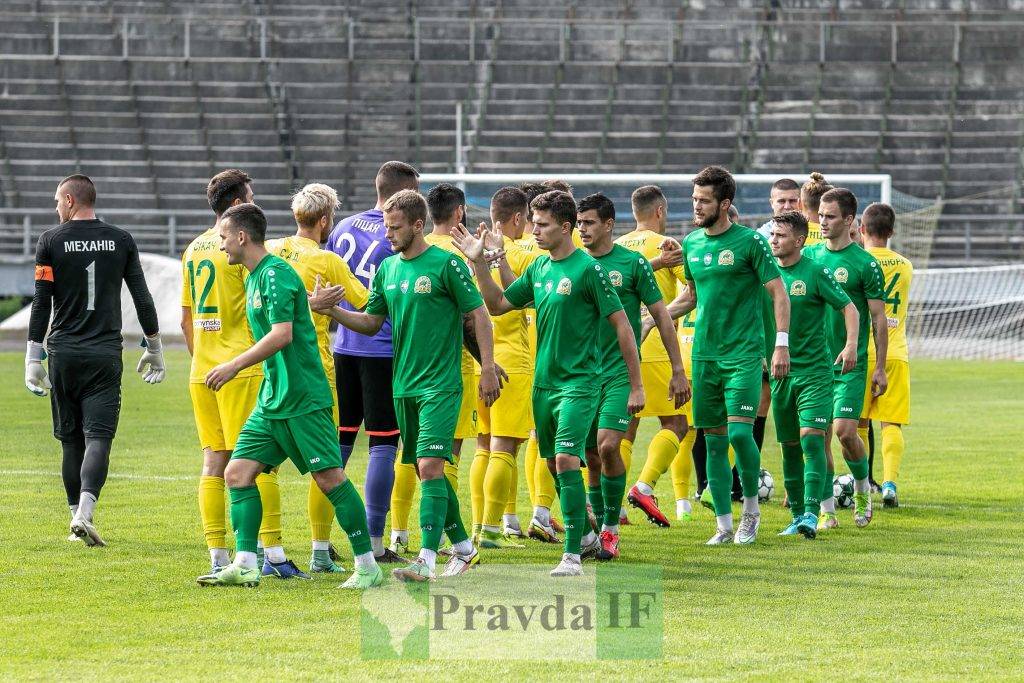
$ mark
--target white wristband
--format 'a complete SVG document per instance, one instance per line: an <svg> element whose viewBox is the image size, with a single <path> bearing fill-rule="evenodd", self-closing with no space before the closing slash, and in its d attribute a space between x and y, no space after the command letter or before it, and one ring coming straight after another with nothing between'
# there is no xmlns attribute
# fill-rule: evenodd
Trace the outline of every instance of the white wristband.
<svg viewBox="0 0 1024 683"><path fill-rule="evenodd" d="M788 332L777 332L775 346L778 347L789 347L789 336Z"/></svg>

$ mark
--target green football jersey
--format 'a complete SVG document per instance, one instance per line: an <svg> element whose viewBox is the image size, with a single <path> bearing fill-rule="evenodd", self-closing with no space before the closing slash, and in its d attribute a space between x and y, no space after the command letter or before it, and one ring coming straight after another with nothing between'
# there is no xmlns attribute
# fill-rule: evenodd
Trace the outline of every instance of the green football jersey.
<svg viewBox="0 0 1024 683"><path fill-rule="evenodd" d="M563 260L555 261L546 255L535 260L518 279L505 290L505 297L514 306L521 308L532 306L537 310L537 344L534 386L549 389L573 387L597 388L601 366L597 341L602 320L623 308L601 264L578 248Z"/></svg>
<svg viewBox="0 0 1024 683"><path fill-rule="evenodd" d="M637 341L638 349L641 326L641 305L649 306L663 299L649 262L643 255L618 244L614 244L611 251L604 255L595 258L603 267L612 286L615 290ZM606 378L628 373L619 344L614 326L605 319L600 323L598 337L599 359L602 376Z"/></svg>
<svg viewBox="0 0 1024 683"><path fill-rule="evenodd" d="M277 256L267 254L249 275L245 283L247 317L255 342L269 334L274 324L292 322L292 341L263 362L264 374L255 411L267 419L284 419L331 407L334 399L320 360L318 338L309 307L306 289L300 277L293 268Z"/></svg>
<svg viewBox="0 0 1024 683"><path fill-rule="evenodd" d="M369 314L390 316L394 352L393 393L395 398L416 397L427 393L462 390L461 351L463 344L463 315L483 305L483 301L467 265L462 259L436 246L430 246L415 258L407 259L399 255L382 260L372 281L369 301L365 310Z"/></svg>
<svg viewBox="0 0 1024 683"><path fill-rule="evenodd" d="M684 273L687 281L694 283L697 297L693 358L697 360L737 360L764 357L765 337L762 321L762 285L780 276L779 269L763 236L747 227L734 223L725 232L715 236L707 235L705 229L696 229L684 239Z"/></svg>
<svg viewBox="0 0 1024 683"><path fill-rule="evenodd" d="M804 256L792 266L779 266L790 301L789 351L791 364L790 375L831 374L834 357L822 333L825 318L832 310L841 311L851 300L825 268L808 257Z"/></svg>
<svg viewBox="0 0 1024 683"><path fill-rule="evenodd" d="M871 325L868 299L885 300L884 278L877 260L859 245L853 242L839 251L828 250L827 242L823 242L803 249L803 253L827 269L856 306L860 317L857 360L858 367L866 367L868 345L871 341ZM838 354L845 344L845 323L841 313L833 310L826 313L825 320L826 341L832 354Z"/></svg>

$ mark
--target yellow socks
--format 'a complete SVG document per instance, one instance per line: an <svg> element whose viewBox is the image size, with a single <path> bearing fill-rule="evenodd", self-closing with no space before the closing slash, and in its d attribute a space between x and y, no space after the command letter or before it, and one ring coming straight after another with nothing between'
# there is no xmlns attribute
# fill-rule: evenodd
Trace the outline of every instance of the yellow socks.
<svg viewBox="0 0 1024 683"><path fill-rule="evenodd" d="M275 467L272 471L257 476L256 483L262 504L263 514L259 534L260 540L265 548L282 546L282 531L281 527L282 511L280 489L278 478L278 471Z"/></svg>
<svg viewBox="0 0 1024 683"><path fill-rule="evenodd" d="M453 462L450 463L446 462L444 466L444 475L451 485L454 490L458 492L458 471L460 460L461 460L460 453L453 453Z"/></svg>
<svg viewBox="0 0 1024 683"><path fill-rule="evenodd" d="M546 462L543 457L537 457L534 468L534 482L536 494L536 502L535 507L544 507L550 509L555 498L555 481L549 470Z"/></svg>
<svg viewBox="0 0 1024 683"><path fill-rule="evenodd" d="M661 475L668 470L679 451L680 443L674 432L663 428L653 436L650 442L646 460L638 481L647 484L653 489Z"/></svg>
<svg viewBox="0 0 1024 683"><path fill-rule="evenodd" d="M478 447L475 452L470 471L470 488L472 519L472 523L475 528L480 525L484 516L485 494L485 480L491 455L490 451Z"/></svg>
<svg viewBox="0 0 1024 683"><path fill-rule="evenodd" d="M501 527L501 517L507 503L509 484L515 470L515 459L510 453L498 451L491 451L487 464L486 475L483 483L484 499L482 522L485 526Z"/></svg>
<svg viewBox="0 0 1024 683"><path fill-rule="evenodd" d="M623 438L620 444L620 452L625 468L625 473L628 483L629 479L633 450L633 442Z"/></svg>
<svg viewBox="0 0 1024 683"><path fill-rule="evenodd" d="M409 518L414 496L418 481L415 465L402 463L401 457L397 457L395 465L395 477L391 500L391 525L393 531L409 531Z"/></svg>
<svg viewBox="0 0 1024 683"><path fill-rule="evenodd" d="M865 448L865 453L867 453L868 435L868 427L866 426L862 427L858 426L857 432Z"/></svg>
<svg viewBox="0 0 1024 683"><path fill-rule="evenodd" d="M504 510L504 514L509 515L515 515L517 508L518 478L518 469L514 464L509 482L509 486L506 498L506 505Z"/></svg>
<svg viewBox="0 0 1024 683"><path fill-rule="evenodd" d="M199 488L199 504L204 534L208 548L227 548L226 538L225 483L224 477L208 476L201 476Z"/></svg>
<svg viewBox="0 0 1024 683"><path fill-rule="evenodd" d="M696 430L691 428L687 432L680 444L677 454L671 465L671 475L675 500L688 499L693 469L692 451L696 436Z"/></svg>
<svg viewBox="0 0 1024 683"><path fill-rule="evenodd" d="M524 460L524 472L528 490L531 507L538 505L537 498L536 482L534 474L539 455L538 445L535 437L531 435L526 444Z"/></svg>
<svg viewBox="0 0 1024 683"><path fill-rule="evenodd" d="M307 500L307 509L310 522L312 541L329 541L335 514L334 506L311 477L310 479Z"/></svg>
<svg viewBox="0 0 1024 683"><path fill-rule="evenodd" d="M882 429L883 481L896 482L899 474L899 470L905 447L904 437L901 426L894 424L887 424Z"/></svg>

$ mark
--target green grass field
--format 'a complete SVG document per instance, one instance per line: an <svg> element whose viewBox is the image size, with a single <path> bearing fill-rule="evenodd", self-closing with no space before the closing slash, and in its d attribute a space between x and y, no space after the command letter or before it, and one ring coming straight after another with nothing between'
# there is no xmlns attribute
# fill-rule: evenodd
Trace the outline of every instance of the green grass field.
<svg viewBox="0 0 1024 683"><path fill-rule="evenodd" d="M66 542L68 514L59 477L59 445L51 437L49 403L23 390L21 355L0 353L0 409L6 418L0 437L0 615L0 679L207 679L263 676L271 680L330 678L583 678L606 673L619 678L928 679L1019 677L1023 671L1021 601L1024 590L1021 520L1024 473L1021 456L1024 365L1009 363L914 362L913 426L908 429L898 511L879 510L870 528L856 530L849 510L841 514L842 527L812 542L774 537L789 515L780 505L781 491L765 510L760 541L753 547L704 548L714 518L701 508L695 521L665 530L652 528L636 511L623 535L624 561L655 563L664 567L664 660L583 662L512 660L496 645L493 660L367 662L360 659L359 597L335 589L339 579L318 576L313 582L266 582L257 590L198 589L193 579L208 567L195 494L200 464L186 387L186 357L173 351L166 384L150 388L134 375L135 352L126 366L121 426L97 519L110 548L94 550ZM286 547L302 567L308 559L308 529L305 517L306 480L286 465L282 474ZM559 550L532 542L525 550L485 554L485 562L556 563ZM637 445L631 481L639 471L651 432L649 420ZM771 442L763 462L782 484L778 446ZM358 484L365 465L365 446L357 446L352 473ZM671 514L671 488L667 476L658 486L664 509ZM464 515L468 517L468 456L460 484ZM521 516L529 515L525 485L521 482ZM335 531L335 542L349 555L343 535Z"/></svg>

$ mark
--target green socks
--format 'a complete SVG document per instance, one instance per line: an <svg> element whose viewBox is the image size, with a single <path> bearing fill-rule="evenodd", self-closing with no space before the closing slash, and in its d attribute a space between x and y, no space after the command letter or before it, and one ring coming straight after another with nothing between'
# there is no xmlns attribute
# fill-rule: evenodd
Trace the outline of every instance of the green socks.
<svg viewBox="0 0 1024 683"><path fill-rule="evenodd" d="M586 496L584 492L582 474L580 470L576 469L558 473L556 479L559 489L559 498L564 520L565 533L564 552L579 555L581 551L581 541L586 523Z"/></svg>
<svg viewBox="0 0 1024 683"><path fill-rule="evenodd" d="M844 458L851 472L856 480L861 481L868 479L869 475L869 461L867 457L865 457L855 461Z"/></svg>
<svg viewBox="0 0 1024 683"><path fill-rule="evenodd" d="M718 435L705 433L705 439L707 455L707 468L708 487L711 492L716 515L730 514L732 510L731 505L732 473L728 455L729 447L729 438L725 435Z"/></svg>
<svg viewBox="0 0 1024 683"><path fill-rule="evenodd" d="M449 540L454 545L460 543L468 539L468 535L461 517L461 513L459 503L456 492L446 476L443 480L446 486L447 500L443 529Z"/></svg>
<svg viewBox="0 0 1024 683"><path fill-rule="evenodd" d="M446 478L442 476L438 479L421 481L420 522L422 534L420 547L437 552L447 515L449 485Z"/></svg>
<svg viewBox="0 0 1024 683"><path fill-rule="evenodd" d="M338 523L349 539L354 555L361 555L372 551L367 523L365 506L358 492L350 480L346 480L325 495L333 506Z"/></svg>
<svg viewBox="0 0 1024 683"><path fill-rule="evenodd" d="M605 477L601 474L601 483L596 486L591 484L588 491L588 496L592 512L599 521L603 520L605 515L605 506L604 489L603 485Z"/></svg>
<svg viewBox="0 0 1024 683"><path fill-rule="evenodd" d="M801 437L800 442L804 459L804 500L806 511L818 514L821 497L815 493L823 489L826 468L825 443L823 435L809 435ZM832 495L832 477L828 475L827 480L829 497ZM794 500L790 496L791 504Z"/></svg>
<svg viewBox="0 0 1024 683"><path fill-rule="evenodd" d="M753 424L741 422L729 422L728 427L728 441L732 446L736 455L736 464L744 497L756 497L758 493L760 470L760 453L753 435Z"/></svg>
<svg viewBox="0 0 1024 683"><path fill-rule="evenodd" d="M605 506L603 524L607 526L614 526L619 524L619 517L626 486L626 475L624 472L621 476L609 477L602 475L600 479L600 487L603 497ZM595 508L595 516L597 513Z"/></svg>
<svg viewBox="0 0 1024 683"><path fill-rule="evenodd" d="M783 443L781 446L783 459L782 461L784 481L792 516L795 520L805 513L805 483L804 460L803 452L800 444L789 444ZM820 490L820 481L817 489Z"/></svg>
<svg viewBox="0 0 1024 683"><path fill-rule="evenodd" d="M248 487L236 488L229 488L230 508L230 517L236 540L236 551L256 553L257 549L257 542L262 516L262 505L258 488L253 485Z"/></svg>

